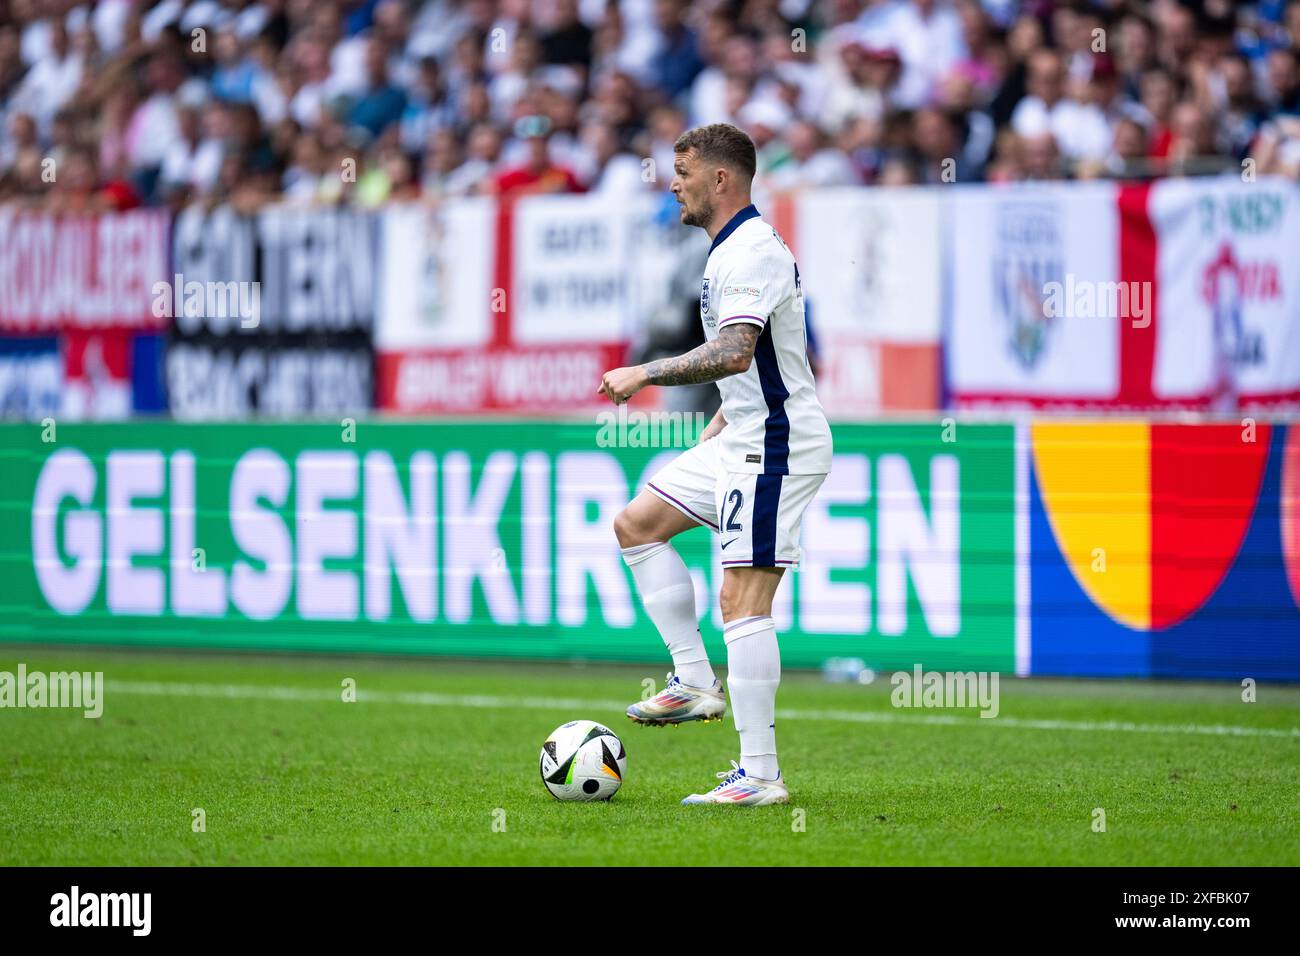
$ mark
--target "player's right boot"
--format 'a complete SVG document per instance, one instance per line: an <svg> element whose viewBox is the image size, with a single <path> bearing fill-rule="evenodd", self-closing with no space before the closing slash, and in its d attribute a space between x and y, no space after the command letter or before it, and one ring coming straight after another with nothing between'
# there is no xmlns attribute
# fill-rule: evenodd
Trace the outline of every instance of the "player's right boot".
<svg viewBox="0 0 1300 956"><path fill-rule="evenodd" d="M721 720L726 713L726 702L721 681L716 679L712 688L706 689L684 685L674 673L668 673L666 687L655 696L632 705L627 710L627 717L638 723L654 726L672 725L692 721Z"/></svg>

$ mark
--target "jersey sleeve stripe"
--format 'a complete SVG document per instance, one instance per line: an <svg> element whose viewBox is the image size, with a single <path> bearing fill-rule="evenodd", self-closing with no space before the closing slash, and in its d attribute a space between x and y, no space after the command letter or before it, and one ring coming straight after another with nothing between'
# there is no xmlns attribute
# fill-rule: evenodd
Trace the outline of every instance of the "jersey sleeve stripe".
<svg viewBox="0 0 1300 956"><path fill-rule="evenodd" d="M752 323L761 325L765 324L767 320L763 317L755 315L737 315L725 318L719 322L719 327L733 321L748 321Z"/></svg>

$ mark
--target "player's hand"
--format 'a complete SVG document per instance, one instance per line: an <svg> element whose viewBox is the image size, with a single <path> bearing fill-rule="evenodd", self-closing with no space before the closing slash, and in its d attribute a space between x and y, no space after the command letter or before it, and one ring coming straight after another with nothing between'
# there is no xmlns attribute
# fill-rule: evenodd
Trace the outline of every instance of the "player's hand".
<svg viewBox="0 0 1300 956"><path fill-rule="evenodd" d="M701 443L716 437L727 425L725 419L715 416L701 433L696 443Z"/></svg>
<svg viewBox="0 0 1300 956"><path fill-rule="evenodd" d="M714 438L726 427L727 421L724 415L721 407L719 407L714 414L698 438L697 443L701 443Z"/></svg>
<svg viewBox="0 0 1300 956"><path fill-rule="evenodd" d="M648 384L648 378L642 366L620 368L609 371L604 374L597 394L604 394L616 405L624 403L633 395Z"/></svg>

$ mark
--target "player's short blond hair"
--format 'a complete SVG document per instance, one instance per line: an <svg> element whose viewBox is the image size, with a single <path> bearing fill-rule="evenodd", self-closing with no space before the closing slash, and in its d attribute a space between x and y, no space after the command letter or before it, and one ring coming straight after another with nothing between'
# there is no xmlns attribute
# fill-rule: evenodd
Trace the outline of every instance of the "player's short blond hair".
<svg viewBox="0 0 1300 956"><path fill-rule="evenodd" d="M681 154L694 150L698 158L706 163L715 163L725 166L735 172L745 184L751 183L756 171L756 151L752 139L743 131L732 124L718 123L694 128L682 134L674 143L674 152Z"/></svg>

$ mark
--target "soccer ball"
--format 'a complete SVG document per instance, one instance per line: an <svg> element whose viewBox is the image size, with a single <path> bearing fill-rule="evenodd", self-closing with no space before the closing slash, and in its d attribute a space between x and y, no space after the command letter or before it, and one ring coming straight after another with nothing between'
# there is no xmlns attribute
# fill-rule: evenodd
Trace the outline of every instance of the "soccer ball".
<svg viewBox="0 0 1300 956"><path fill-rule="evenodd" d="M552 795L561 801L580 801L609 800L620 788L625 774L627 757L622 742L609 728L590 720L576 720L563 724L550 735L543 745L540 757L540 771L543 782Z"/></svg>

